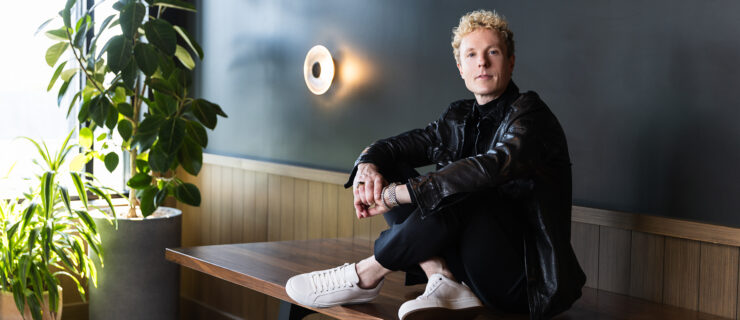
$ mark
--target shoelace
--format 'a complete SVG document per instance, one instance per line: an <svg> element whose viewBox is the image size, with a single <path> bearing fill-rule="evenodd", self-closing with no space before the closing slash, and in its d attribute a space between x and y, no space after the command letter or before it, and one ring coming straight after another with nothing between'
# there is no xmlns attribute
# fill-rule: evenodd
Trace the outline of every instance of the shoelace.
<svg viewBox="0 0 740 320"><path fill-rule="evenodd" d="M318 272L311 273L311 285L314 292L315 293L347 287L352 287L353 285L345 276L344 268L350 265L346 263L340 267Z"/></svg>

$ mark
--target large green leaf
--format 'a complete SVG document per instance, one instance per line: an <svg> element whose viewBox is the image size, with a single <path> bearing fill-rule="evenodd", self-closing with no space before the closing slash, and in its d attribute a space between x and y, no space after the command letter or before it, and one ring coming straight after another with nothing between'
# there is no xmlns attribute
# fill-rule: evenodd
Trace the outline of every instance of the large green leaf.
<svg viewBox="0 0 740 320"><path fill-rule="evenodd" d="M194 206L199 206L201 201L201 197L198 188L194 184L188 183L184 183L180 185L175 189L175 196L177 200L189 205Z"/></svg>
<svg viewBox="0 0 740 320"><path fill-rule="evenodd" d="M140 205L141 211L143 216L146 217L152 214L157 207L154 200L157 190L156 186L151 186L141 191L140 201Z"/></svg>
<svg viewBox="0 0 740 320"><path fill-rule="evenodd" d="M149 164L152 170L158 172L167 172L175 159L175 154L169 153L164 150L158 142L151 149L149 155Z"/></svg>
<svg viewBox="0 0 740 320"><path fill-rule="evenodd" d="M196 12L195 6L192 4L183 1L175 0L155 0L157 1L153 1L152 5L155 6L159 6L178 9L185 10L193 12Z"/></svg>
<svg viewBox="0 0 740 320"><path fill-rule="evenodd" d="M77 68L73 68L65 70L61 73L60 78L64 81L68 81L81 69Z"/></svg>
<svg viewBox="0 0 740 320"><path fill-rule="evenodd" d="M159 69L161 72L162 78L164 79L168 78L171 74L176 68L175 64L172 57L163 53L160 51L158 51L158 55Z"/></svg>
<svg viewBox="0 0 740 320"><path fill-rule="evenodd" d="M108 26L112 19L113 19L117 16L115 14L111 14L103 20L103 21L100 25L98 33L96 34L94 42L96 42L98 37L103 33L104 29Z"/></svg>
<svg viewBox="0 0 740 320"><path fill-rule="evenodd" d="M214 129L217 123L217 115L213 108L211 107L211 103L203 99L197 99L192 102L191 107L193 114L203 125L212 130Z"/></svg>
<svg viewBox="0 0 740 320"><path fill-rule="evenodd" d="M170 23L162 19L153 19L144 24L143 28L147 39L164 53L170 56L175 53L176 41L176 32Z"/></svg>
<svg viewBox="0 0 740 320"><path fill-rule="evenodd" d="M116 126L119 115L118 112L112 104L111 104L108 111L107 116L105 123L105 126L110 130L111 130Z"/></svg>
<svg viewBox="0 0 740 320"><path fill-rule="evenodd" d="M122 102L117 105L117 107L119 112L125 116L129 117L133 117L133 108L130 104L125 102Z"/></svg>
<svg viewBox="0 0 740 320"><path fill-rule="evenodd" d="M158 78L150 78L147 82L150 87L155 90L163 93L170 94L175 94L174 90L170 85L168 81Z"/></svg>
<svg viewBox="0 0 740 320"><path fill-rule="evenodd" d="M190 35L187 31L188 30L183 29L180 27L175 25L173 27L175 30L188 45L198 56L200 60L202 60L204 56L203 50L202 49L195 39L195 38Z"/></svg>
<svg viewBox="0 0 740 320"><path fill-rule="evenodd" d="M76 0L67 0L67 1L64 8L60 13L63 19L63 21L66 27L71 28L71 10L74 5L76 2Z"/></svg>
<svg viewBox="0 0 740 320"><path fill-rule="evenodd" d="M60 88L57 95L57 103L59 107L68 89L72 79L74 78L74 76L68 80L64 81L64 82Z"/></svg>
<svg viewBox="0 0 740 320"><path fill-rule="evenodd" d="M53 75L47 88L47 92L50 91L56 81L60 75L67 62L68 61L65 61L59 65L55 71Z"/></svg>
<svg viewBox="0 0 740 320"><path fill-rule="evenodd" d="M181 119L173 117L165 121L160 128L158 144L162 149L162 150L168 154L174 154L182 143L185 133L185 121Z"/></svg>
<svg viewBox="0 0 740 320"><path fill-rule="evenodd" d="M135 85L136 78L138 74L138 67L134 58L131 57L126 65L121 72L121 78L124 84L128 89L133 90Z"/></svg>
<svg viewBox="0 0 740 320"><path fill-rule="evenodd" d="M73 108L76 104L77 100L81 97L82 92L80 91L78 91L73 97L69 104L68 109L66 115L67 118L69 118L69 114L70 115Z"/></svg>
<svg viewBox="0 0 740 320"><path fill-rule="evenodd" d="M132 132L132 128L133 130L132 124L129 120L125 119L122 119L118 122L117 129L123 140L124 141L126 141L130 139Z"/></svg>
<svg viewBox="0 0 740 320"><path fill-rule="evenodd" d="M182 166L184 170L192 175L197 176L202 166L202 150L199 144L188 136L186 136L183 145L178 152L178 161Z"/></svg>
<svg viewBox="0 0 740 320"><path fill-rule="evenodd" d="M149 166L148 161L140 159L137 159L136 162L136 166L137 172L148 172L149 170Z"/></svg>
<svg viewBox="0 0 740 320"><path fill-rule="evenodd" d="M155 205L158 206L162 204L162 203L165 199L168 193L168 184L165 184L162 188L157 191L154 200Z"/></svg>
<svg viewBox="0 0 740 320"><path fill-rule="evenodd" d="M195 63L192 58L191 56L186 49L178 45L176 47L175 55L178 59L184 66L190 70L191 70L195 67Z"/></svg>
<svg viewBox="0 0 740 320"><path fill-rule="evenodd" d="M160 91L154 91L154 95L155 103L147 103L150 107L150 112L154 113L158 113L164 116L169 116L174 115L177 111L177 101L172 96L165 94Z"/></svg>
<svg viewBox="0 0 740 320"><path fill-rule="evenodd" d="M128 180L127 185L128 186L133 189L141 189L151 185L152 177L145 173L141 172L139 173L138 173Z"/></svg>
<svg viewBox="0 0 740 320"><path fill-rule="evenodd" d="M109 67L112 72L117 73L123 69L128 64L132 54L132 41L127 39L122 35L118 35L111 38L106 46L107 53L107 58Z"/></svg>
<svg viewBox="0 0 740 320"><path fill-rule="evenodd" d="M147 117L140 123L132 141L132 145L138 145L141 151L148 149L153 144L157 137L157 134L161 125L164 121L164 117L152 115Z"/></svg>
<svg viewBox="0 0 740 320"><path fill-rule="evenodd" d="M52 67L55 65L61 55L66 51L69 46L68 42L60 42L53 45L47 49L45 56L46 61L49 66Z"/></svg>
<svg viewBox="0 0 740 320"><path fill-rule="evenodd" d="M91 129L87 127L84 127L80 129L79 136L79 143L84 149L88 150L91 148L93 141L93 133Z"/></svg>
<svg viewBox="0 0 740 320"><path fill-rule="evenodd" d="M127 38L132 39L136 33L142 22L146 12L146 8L143 4L132 2L124 7L121 11L119 20L123 35Z"/></svg>
<svg viewBox="0 0 740 320"><path fill-rule="evenodd" d="M157 70L158 64L158 58L156 50L154 46L150 44L144 43L137 43L134 49L134 55L139 68L143 71L146 76L151 76Z"/></svg>
<svg viewBox="0 0 740 320"><path fill-rule="evenodd" d="M47 37L53 40L62 41L69 41L68 36L69 38L68 31L69 29L65 27L61 27L61 28L53 30L47 31L45 34Z"/></svg>
<svg viewBox="0 0 740 320"><path fill-rule="evenodd" d="M88 27L91 20L89 15L85 15L79 20L75 35L73 42L74 46L78 48L83 47L85 39L86 39L86 35L89 29Z"/></svg>
<svg viewBox="0 0 740 320"><path fill-rule="evenodd" d="M105 156L104 161L106 169L110 172L113 172L117 166L119 161L119 159L118 155L114 152L110 152Z"/></svg>
<svg viewBox="0 0 740 320"><path fill-rule="evenodd" d="M109 110L112 106L111 102L106 97L101 95L96 97L91 100L89 112L91 117L95 123L101 127L105 125L106 118L108 117Z"/></svg>
<svg viewBox="0 0 740 320"><path fill-rule="evenodd" d="M198 143L201 147L205 148L208 143L208 138L207 133L205 129L201 124L196 121L187 121L186 126L186 135Z"/></svg>

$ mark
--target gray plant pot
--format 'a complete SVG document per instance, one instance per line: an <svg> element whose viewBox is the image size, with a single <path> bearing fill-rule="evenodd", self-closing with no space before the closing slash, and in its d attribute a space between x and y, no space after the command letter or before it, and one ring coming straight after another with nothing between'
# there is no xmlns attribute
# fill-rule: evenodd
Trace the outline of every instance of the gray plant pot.
<svg viewBox="0 0 740 320"><path fill-rule="evenodd" d="M159 207L169 213L164 217L141 219L118 219L118 230L106 220L102 218L95 218L100 233L104 255L104 267L95 259L98 275L98 288L89 283L89 318L93 320L140 319L179 319L179 266L165 260L165 248L179 247L181 242L182 213L179 209Z"/></svg>

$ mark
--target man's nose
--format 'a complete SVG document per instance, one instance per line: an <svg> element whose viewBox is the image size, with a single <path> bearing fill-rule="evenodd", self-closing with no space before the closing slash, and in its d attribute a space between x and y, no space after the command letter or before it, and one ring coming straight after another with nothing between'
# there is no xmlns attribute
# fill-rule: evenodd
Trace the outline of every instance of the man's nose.
<svg viewBox="0 0 740 320"><path fill-rule="evenodd" d="M477 60L478 67L487 67L489 66L489 62L486 56L484 55L479 55L478 58L478 62Z"/></svg>

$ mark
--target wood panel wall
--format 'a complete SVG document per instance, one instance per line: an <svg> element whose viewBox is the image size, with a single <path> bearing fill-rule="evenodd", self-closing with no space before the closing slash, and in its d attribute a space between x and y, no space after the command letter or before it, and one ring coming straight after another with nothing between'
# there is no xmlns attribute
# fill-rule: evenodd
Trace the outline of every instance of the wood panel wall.
<svg viewBox="0 0 740 320"><path fill-rule="evenodd" d="M585 286L618 293L734 319L738 319L737 311L738 301L738 247L716 244L705 242L675 238L604 226L596 226L579 222L572 222L572 243L580 263L589 278Z"/></svg>
<svg viewBox="0 0 740 320"><path fill-rule="evenodd" d="M575 207L572 228L572 245L587 276L586 286L731 318L737 320L738 292L738 248L740 231L732 228L579 207ZM348 175L340 173L278 165L262 162L210 155L206 155L204 168L198 177L185 176L185 180L200 185L203 201L201 207L178 206L183 210L183 246L338 237L352 237L370 242L387 227L382 217L359 220L354 215L351 191L341 187ZM182 291L184 319L263 319L277 317L279 302L272 298L187 269L182 269Z"/></svg>

